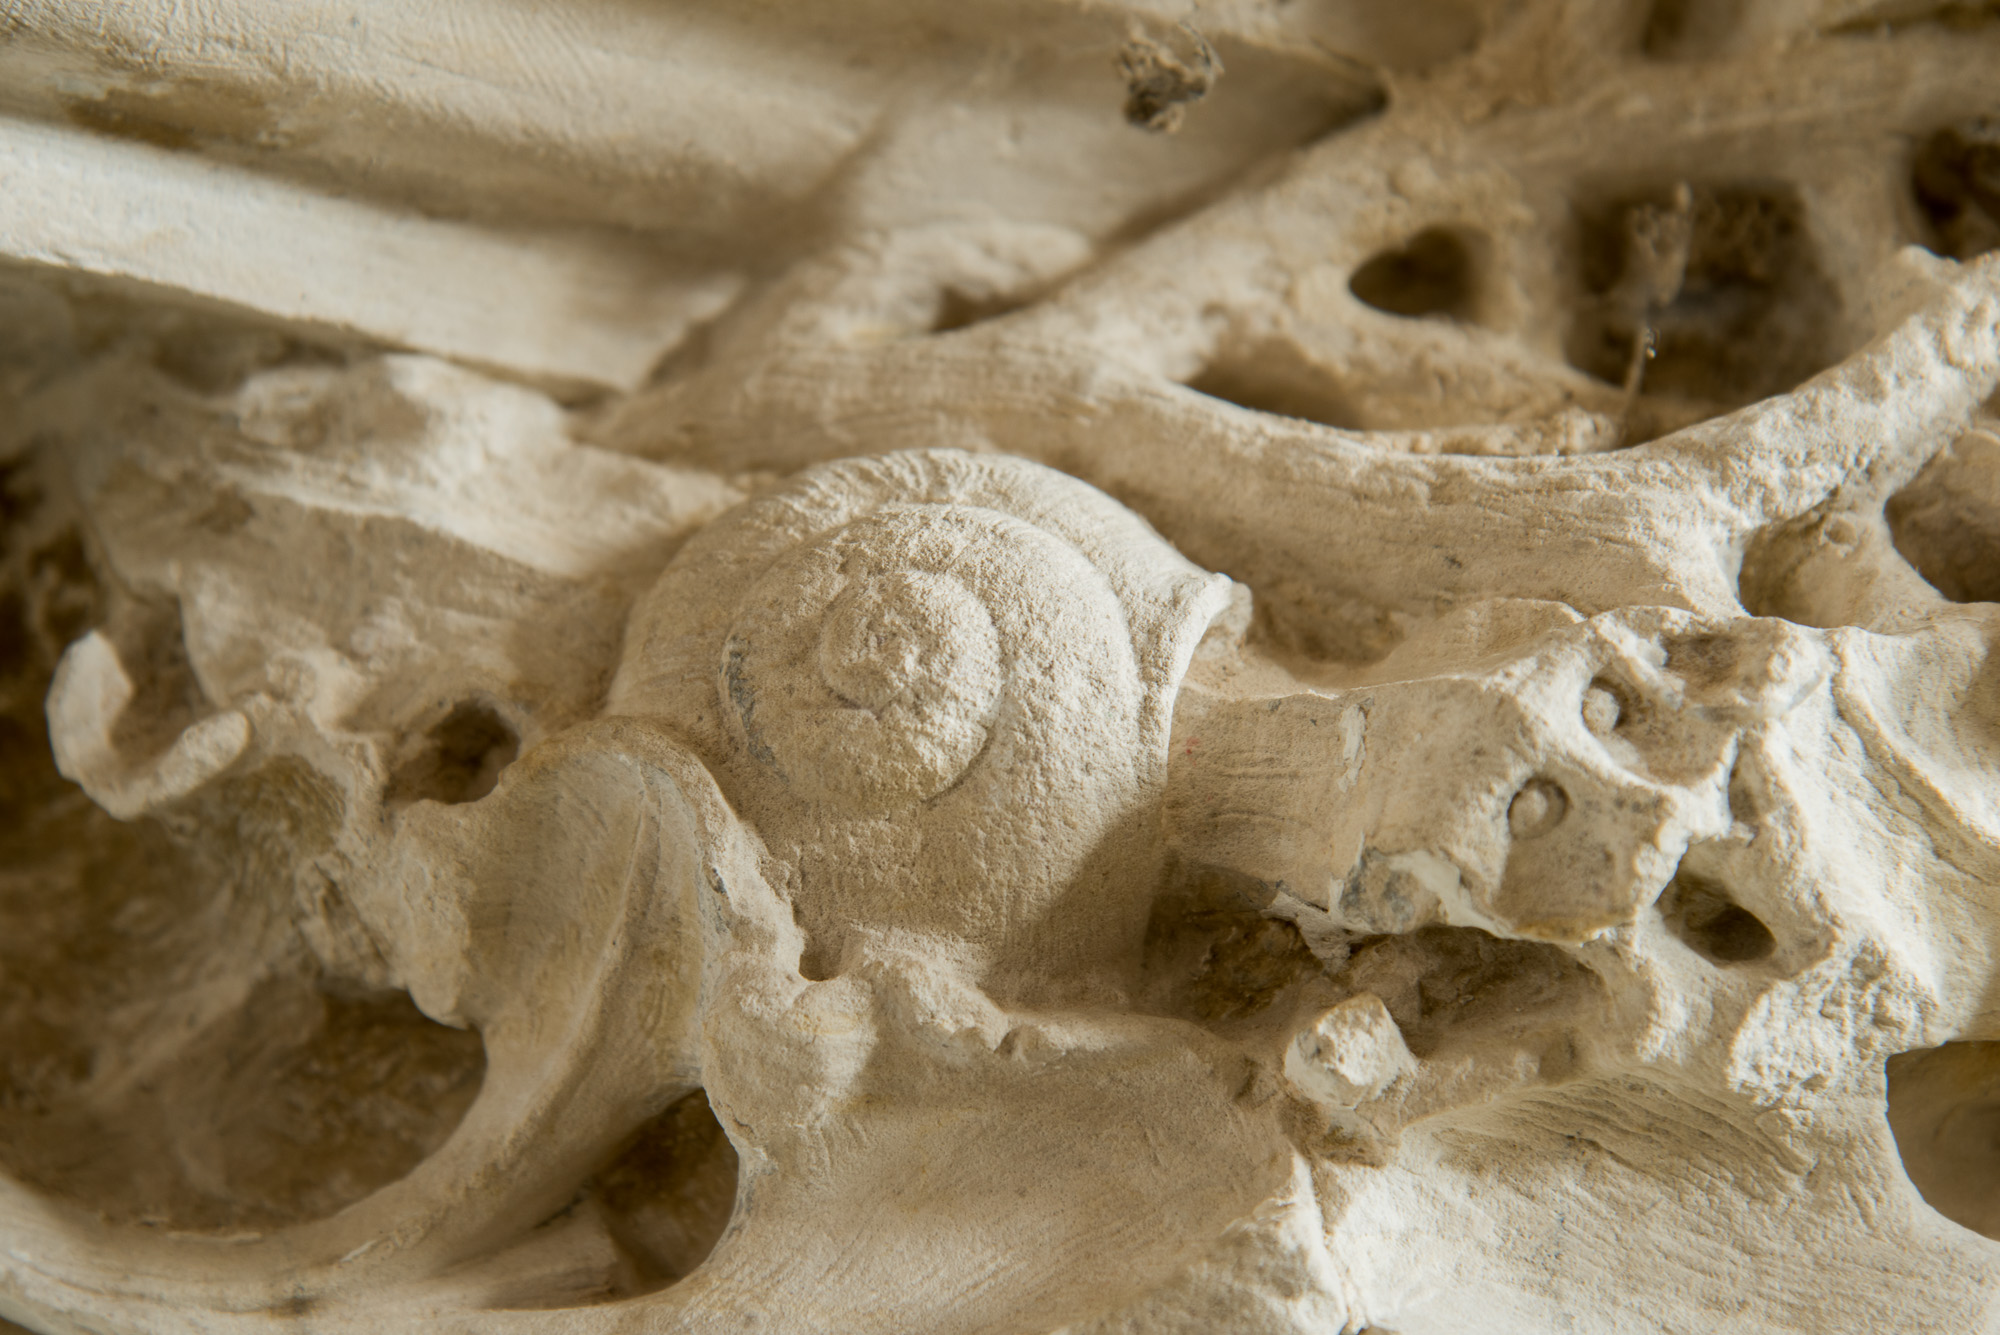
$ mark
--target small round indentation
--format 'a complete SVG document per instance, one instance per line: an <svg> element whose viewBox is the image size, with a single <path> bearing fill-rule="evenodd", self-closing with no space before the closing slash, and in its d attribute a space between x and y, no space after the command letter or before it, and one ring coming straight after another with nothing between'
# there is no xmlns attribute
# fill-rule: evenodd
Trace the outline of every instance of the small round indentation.
<svg viewBox="0 0 2000 1335"><path fill-rule="evenodd" d="M1966 432L1930 461L1908 485L1889 499L1884 512L1895 548L1936 591L1954 603L2000 602L2000 431L1974 430Z"/></svg>
<svg viewBox="0 0 2000 1335"><path fill-rule="evenodd" d="M1584 693L1581 706L1582 718L1587 728L1596 736L1607 737L1615 731L1623 715L1623 708L1617 693L1603 682L1594 682Z"/></svg>
<svg viewBox="0 0 2000 1335"><path fill-rule="evenodd" d="M1549 833L1559 825L1566 815L1569 804L1567 795L1559 784L1544 778L1529 780L1515 796L1509 808L1508 817L1510 831L1516 839L1532 839Z"/></svg>
<svg viewBox="0 0 2000 1335"><path fill-rule="evenodd" d="M1474 261L1466 243L1448 229L1431 228L1416 234L1403 249L1380 252L1359 267L1350 278L1350 290L1358 300L1375 309L1406 318L1437 316L1466 319L1474 303L1476 278Z"/></svg>
<svg viewBox="0 0 2000 1335"><path fill-rule="evenodd" d="M1847 514L1835 514L1828 518L1822 528L1822 533L1828 542L1843 548L1851 548L1863 538L1862 530L1854 517Z"/></svg>
<svg viewBox="0 0 2000 1335"><path fill-rule="evenodd" d="M1734 902L1721 885L1683 870L1677 872L1658 902L1660 913L1674 935L1710 962L1725 965L1750 963L1772 956L1777 944L1771 929L1747 909Z"/></svg>
<svg viewBox="0 0 2000 1335"><path fill-rule="evenodd" d="M427 732L425 748L401 766L391 777L386 796L391 807L428 799L451 806L477 801L494 791L502 771L519 755L520 739L512 725L491 705L475 699L459 703L446 717Z"/></svg>

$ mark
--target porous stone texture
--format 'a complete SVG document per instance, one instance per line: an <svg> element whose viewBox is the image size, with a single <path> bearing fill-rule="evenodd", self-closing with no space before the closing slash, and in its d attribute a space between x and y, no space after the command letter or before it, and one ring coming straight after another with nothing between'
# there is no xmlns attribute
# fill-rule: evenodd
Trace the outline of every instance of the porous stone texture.
<svg viewBox="0 0 2000 1335"><path fill-rule="evenodd" d="M666 4L0 0L0 1316L45 1332L1483 1335L2000 1330L2000 8L1961 0L851 0Z"/></svg>

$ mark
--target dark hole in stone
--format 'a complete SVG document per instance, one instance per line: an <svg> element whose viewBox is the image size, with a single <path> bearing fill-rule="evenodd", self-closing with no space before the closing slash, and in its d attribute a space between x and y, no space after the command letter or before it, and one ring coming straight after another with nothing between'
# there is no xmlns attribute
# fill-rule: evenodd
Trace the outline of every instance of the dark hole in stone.
<svg viewBox="0 0 2000 1335"><path fill-rule="evenodd" d="M1622 385L1633 362L1635 342L1650 330L1655 355L1645 360L1639 384L1644 394L1727 409L1789 390L1838 358L1832 338L1839 310L1838 294L1818 264L1799 197L1791 187L1772 183L1690 187L1685 198L1686 260L1668 291L1651 290L1646 256L1639 251L1642 220L1677 209L1671 188L1577 209L1577 270L1582 292L1565 350L1573 365L1603 380Z"/></svg>
<svg viewBox="0 0 2000 1335"><path fill-rule="evenodd" d="M1324 371L1310 363L1297 349L1286 343L1268 343L1242 354L1219 358L1186 383L1188 388L1243 407L1345 429L1359 429L1363 424Z"/></svg>
<svg viewBox="0 0 2000 1335"><path fill-rule="evenodd" d="M948 287L941 295L937 313L931 325L931 333L943 333L964 328L1011 313L1029 304L1028 298L1017 295L978 297Z"/></svg>
<svg viewBox="0 0 2000 1335"><path fill-rule="evenodd" d="M1321 966L1294 925L1263 913L1273 894L1258 882L1234 873L1206 867L1172 868L1149 921L1143 956L1144 994L1151 1010L1222 1028L1259 1018L1290 990L1321 974Z"/></svg>
<svg viewBox="0 0 2000 1335"><path fill-rule="evenodd" d="M30 625L27 604L17 589L0 590L0 679L16 678L26 674L36 663L36 642Z"/></svg>
<svg viewBox="0 0 2000 1335"><path fill-rule="evenodd" d="M1766 958L1775 950L1775 938L1767 926L1753 914L1730 899L1721 885L1685 871L1678 872L1659 900L1658 908L1669 930L1686 945L1709 961L1721 964L1747 963Z"/></svg>
<svg viewBox="0 0 2000 1335"><path fill-rule="evenodd" d="M1657 59L1689 58L1716 54L1727 42L1735 30L1739 6L1732 0L1656 0L1648 11L1640 41L1641 49L1647 56Z"/></svg>
<svg viewBox="0 0 2000 1335"><path fill-rule="evenodd" d="M516 758L520 740L512 728L490 705L470 700L459 705L427 734L427 748L397 771L389 785L389 801L394 804L423 800L454 804L476 801L493 791L502 770Z"/></svg>
<svg viewBox="0 0 2000 1335"><path fill-rule="evenodd" d="M54 770L47 734L39 718L25 720L0 713L0 861L13 852L6 837L18 833L21 826L31 823L39 808L61 792L64 785Z"/></svg>
<svg viewBox="0 0 2000 1335"><path fill-rule="evenodd" d="M816 942L809 934L798 961L800 976L808 982L828 981L839 975L839 955L837 949L824 943Z"/></svg>
<svg viewBox="0 0 2000 1335"><path fill-rule="evenodd" d="M1887 1061L1887 1118L1908 1177L1928 1203L1947 1218L1987 1237L2000 1240L2000 1041L1959 1041L1894 1055Z"/></svg>
<svg viewBox="0 0 2000 1335"><path fill-rule="evenodd" d="M9 545L14 535L8 531L30 518L43 500L40 490L26 474L28 465L23 459L0 462L0 540L0 550Z"/></svg>
<svg viewBox="0 0 2000 1335"><path fill-rule="evenodd" d="M1931 229L1934 249L1958 259L1969 259L2000 247L2000 118L1984 117L1934 131L1919 149L1912 166L1911 189Z"/></svg>
<svg viewBox="0 0 2000 1335"><path fill-rule="evenodd" d="M102 592L79 530L67 527L29 556L29 571L41 587L40 616L44 628L54 644L67 644L102 619Z"/></svg>
<svg viewBox="0 0 2000 1335"><path fill-rule="evenodd" d="M1649 55L1658 56L1669 53L1687 30L1691 0L1655 0L1648 13L1641 37L1641 49Z"/></svg>
<svg viewBox="0 0 2000 1335"><path fill-rule="evenodd" d="M609 1232L629 1263L636 1292L652 1291L686 1277L708 1256L728 1225L736 1199L738 1157L711 1108L704 1091L696 1089L646 1124L619 1154L586 1188L600 1202Z"/></svg>
<svg viewBox="0 0 2000 1335"><path fill-rule="evenodd" d="M1574 1042L1576 1026L1597 1024L1603 994L1594 974L1553 945L1497 938L1476 929L1431 925L1406 934L1366 937L1356 941L1346 966L1333 976L1342 991L1368 991L1379 997L1394 1018L1411 1052L1421 1060L1461 1053L1507 1062L1532 1061L1544 1080L1566 1079L1583 1060Z"/></svg>
<svg viewBox="0 0 2000 1335"><path fill-rule="evenodd" d="M1373 308L1404 317L1443 316L1467 318L1473 303L1475 278L1473 259L1465 242L1448 230L1433 228L1418 233L1403 249L1378 254L1359 267L1350 279L1350 289L1356 298Z"/></svg>
<svg viewBox="0 0 2000 1335"><path fill-rule="evenodd" d="M1885 514L1896 549L1941 595L1955 602L2000 602L2000 438L1984 430L1967 433L1933 459L1911 483L1887 501Z"/></svg>

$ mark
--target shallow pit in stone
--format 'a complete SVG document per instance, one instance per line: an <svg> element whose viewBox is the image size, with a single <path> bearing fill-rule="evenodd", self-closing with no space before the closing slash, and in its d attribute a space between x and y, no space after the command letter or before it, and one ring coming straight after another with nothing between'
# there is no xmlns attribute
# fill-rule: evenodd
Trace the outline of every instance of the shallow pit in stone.
<svg viewBox="0 0 2000 1335"><path fill-rule="evenodd" d="M1701 58L1721 51L1735 34L1741 22L1741 7L1732 0L1652 0L1639 38L1641 50L1647 57L1664 60Z"/></svg>
<svg viewBox="0 0 2000 1335"><path fill-rule="evenodd" d="M1150 919L1144 945L1142 995L1147 1009L1225 1031L1289 1013L1280 1002L1323 974L1323 968L1294 924L1265 914L1273 892L1254 879L1214 867L1177 866L1170 869Z"/></svg>
<svg viewBox="0 0 2000 1335"><path fill-rule="evenodd" d="M2000 117L1983 117L1940 128L1923 140L1911 164L1911 190L1930 230L1929 244L1940 253L1965 261L2000 247Z"/></svg>
<svg viewBox="0 0 2000 1335"><path fill-rule="evenodd" d="M1887 501L1885 514L1896 549L1938 593L1955 602L2000 602L2000 433L1978 429L1963 436L1929 462L1911 483Z"/></svg>
<svg viewBox="0 0 2000 1335"><path fill-rule="evenodd" d="M956 288L947 287L940 293L937 310L929 329L930 333L947 333L999 318L1025 308L1033 302L1040 293L1030 292L980 296L968 294Z"/></svg>
<svg viewBox="0 0 2000 1335"><path fill-rule="evenodd" d="M1324 370L1312 364L1291 343L1269 342L1248 350L1217 358L1186 382L1186 387L1244 408L1317 423L1341 429L1359 429L1365 426L1357 409L1345 399Z"/></svg>
<svg viewBox="0 0 2000 1335"><path fill-rule="evenodd" d="M434 1024L400 992L342 995L300 978L271 978L252 990L240 1008L209 1023L164 1061L122 1079L115 1036L39 1015L13 998L7 1009L6 1107L0 1110L1 1165L15 1180L113 1222L192 1231L264 1231L327 1217L402 1178L444 1143L478 1093L485 1067L478 1035Z"/></svg>
<svg viewBox="0 0 2000 1335"><path fill-rule="evenodd" d="M426 799L449 805L476 801L490 793L498 782L501 771L518 756L520 741L515 729L491 704L477 700L463 701L427 732L422 748L394 772L386 798L392 806Z"/></svg>
<svg viewBox="0 0 2000 1335"><path fill-rule="evenodd" d="M1590 970L1553 945L1495 937L1479 929L1433 925L1406 934L1361 938L1335 981L1340 988L1371 992L1380 998L1396 1022L1411 1053L1423 1060L1463 1055L1505 1064L1520 1055L1532 1060L1542 1079L1562 1079L1579 1063L1573 1037L1579 1023L1594 1023L1603 998L1602 985Z"/></svg>
<svg viewBox="0 0 2000 1335"><path fill-rule="evenodd" d="M2000 0L1879 0L1858 14L1851 15L1824 30L1831 35L1875 37L1921 25L1938 27L1963 32L1975 31L2000 22Z"/></svg>
<svg viewBox="0 0 2000 1335"><path fill-rule="evenodd" d="M1350 290L1358 300L1379 311L1405 317L1471 318L1475 304L1477 272L1472 249L1454 230L1430 227L1414 235L1405 246L1381 252L1362 264L1350 278Z"/></svg>
<svg viewBox="0 0 2000 1335"><path fill-rule="evenodd" d="M1674 936L1711 963L1726 965L1750 963L1770 957L1776 947L1775 936L1759 918L1733 900L1721 884L1683 870L1677 873L1657 902L1658 912Z"/></svg>

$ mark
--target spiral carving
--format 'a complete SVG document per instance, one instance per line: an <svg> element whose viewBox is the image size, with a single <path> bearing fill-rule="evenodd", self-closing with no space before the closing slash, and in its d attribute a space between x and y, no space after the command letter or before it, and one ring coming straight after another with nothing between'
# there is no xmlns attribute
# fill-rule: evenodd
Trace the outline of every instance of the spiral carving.
<svg viewBox="0 0 2000 1335"><path fill-rule="evenodd" d="M933 798L953 784L986 748L999 706L1008 665L991 614L980 596L949 568L962 562L968 538L996 536L1010 525L1004 516L970 507L901 507L864 518L781 558L753 588L723 647L722 692L750 755L776 770L803 797L874 813Z"/></svg>
<svg viewBox="0 0 2000 1335"><path fill-rule="evenodd" d="M895 929L951 936L995 970L1079 970L1133 947L1145 924L1173 694L1195 643L1227 594L1227 581L1191 566L1127 509L1095 489L1024 460L939 450L841 462L811 471L720 519L682 551L636 609L611 709L663 720L694 744L730 802L786 870L793 915L809 936L810 969L837 970L844 945L856 932Z"/></svg>

